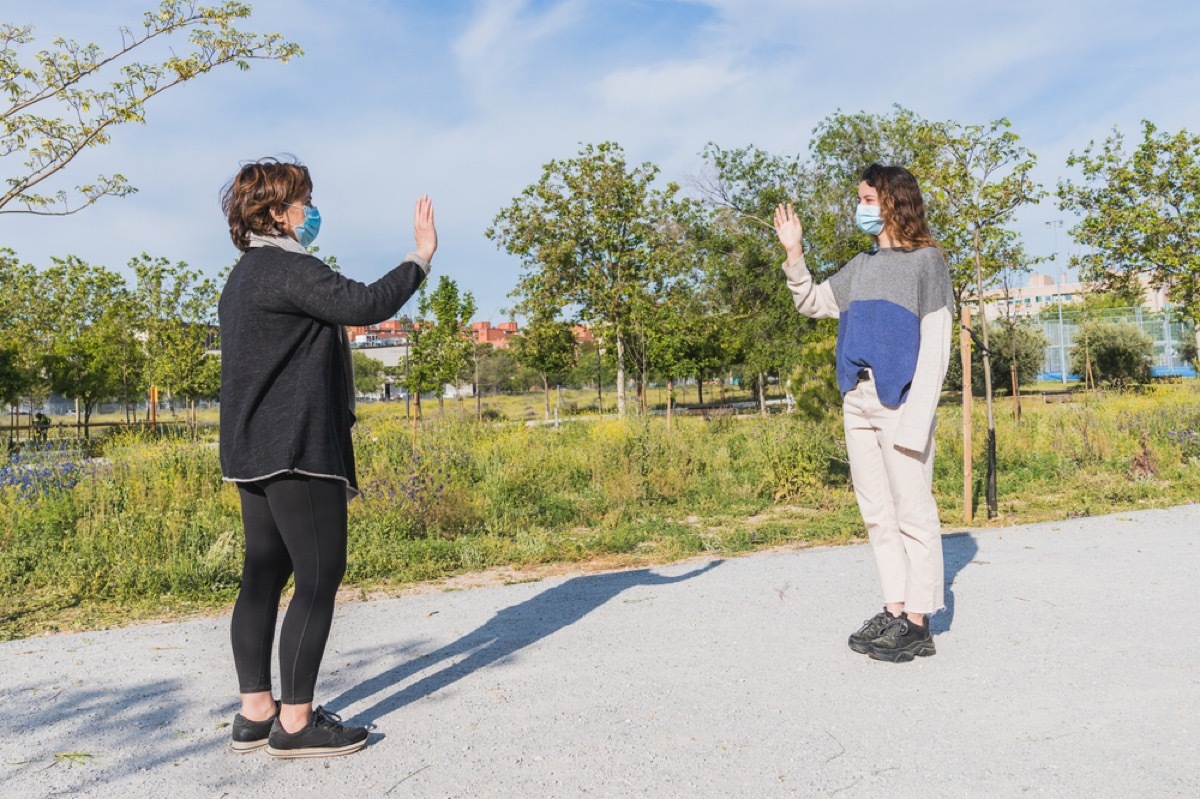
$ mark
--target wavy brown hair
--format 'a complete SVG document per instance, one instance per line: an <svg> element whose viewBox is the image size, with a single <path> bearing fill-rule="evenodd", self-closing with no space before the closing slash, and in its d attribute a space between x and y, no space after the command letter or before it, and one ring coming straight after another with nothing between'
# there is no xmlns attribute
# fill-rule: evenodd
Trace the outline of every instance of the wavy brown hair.
<svg viewBox="0 0 1200 799"><path fill-rule="evenodd" d="M886 166L876 163L869 166L859 179L878 191L881 216L893 240L900 249L907 250L938 246L931 233L927 222L925 206L919 186L914 176L906 168L895 166Z"/></svg>
<svg viewBox="0 0 1200 799"><path fill-rule="evenodd" d="M282 213L285 206L291 203L306 203L311 196L313 185L308 168L296 161L283 161L277 158L264 158L242 166L235 176L222 190L221 207L227 218L231 238L235 246L242 251L249 249L249 235L253 233L268 236L286 235L295 238L294 232L279 225L272 216L272 212Z"/></svg>

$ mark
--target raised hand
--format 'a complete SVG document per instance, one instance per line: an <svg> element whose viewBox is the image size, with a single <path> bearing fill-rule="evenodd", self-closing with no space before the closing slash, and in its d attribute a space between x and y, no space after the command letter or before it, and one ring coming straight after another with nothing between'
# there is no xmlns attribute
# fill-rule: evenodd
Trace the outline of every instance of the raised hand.
<svg viewBox="0 0 1200 799"><path fill-rule="evenodd" d="M427 194L418 199L414 212L414 233L416 241L416 253L427 261L431 260L437 248L438 242L437 234L434 222L434 215L432 203Z"/></svg>
<svg viewBox="0 0 1200 799"><path fill-rule="evenodd" d="M785 205L779 204L775 211L773 226L781 243L787 252L789 263L799 260L802 256L802 227L798 217L790 204Z"/></svg>

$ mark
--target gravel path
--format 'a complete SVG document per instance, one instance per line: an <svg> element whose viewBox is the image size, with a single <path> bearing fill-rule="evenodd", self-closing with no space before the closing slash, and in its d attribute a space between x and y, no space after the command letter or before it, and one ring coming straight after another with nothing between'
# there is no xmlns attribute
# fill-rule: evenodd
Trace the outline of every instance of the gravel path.
<svg viewBox="0 0 1200 799"><path fill-rule="evenodd" d="M945 536L950 609L934 618L938 656L898 665L873 661L846 648L845 636L876 609L876 578L867 546L772 553L339 606L317 699L355 722L377 725L367 749L349 758L285 762L226 750L236 691L225 617L0 643L0 797L383 797L604 797L1200 796L1200 647L1192 613L1200 563L1200 505Z"/></svg>

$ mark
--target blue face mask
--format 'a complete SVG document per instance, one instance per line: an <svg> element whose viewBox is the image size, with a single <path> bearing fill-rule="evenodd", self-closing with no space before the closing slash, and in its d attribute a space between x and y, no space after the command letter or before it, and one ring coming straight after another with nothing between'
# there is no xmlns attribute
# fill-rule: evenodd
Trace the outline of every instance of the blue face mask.
<svg viewBox="0 0 1200 799"><path fill-rule="evenodd" d="M884 225L878 205L871 205L859 204L856 211L855 220L857 227L864 232L873 236L878 236L883 229Z"/></svg>
<svg viewBox="0 0 1200 799"><path fill-rule="evenodd" d="M316 207L308 204L305 208L305 219L302 225L294 228L299 243L304 247L308 247L315 239L318 235L321 223L320 213Z"/></svg>

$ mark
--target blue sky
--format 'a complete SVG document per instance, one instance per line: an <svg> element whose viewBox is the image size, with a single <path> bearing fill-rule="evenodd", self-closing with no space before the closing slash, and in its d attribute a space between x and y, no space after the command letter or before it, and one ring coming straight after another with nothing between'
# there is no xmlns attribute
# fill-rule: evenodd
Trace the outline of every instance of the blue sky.
<svg viewBox="0 0 1200 799"><path fill-rule="evenodd" d="M110 145L88 152L72 166L72 185L102 172L123 172L140 191L63 219L0 214L0 243L38 266L67 253L118 269L142 251L215 273L236 259L218 205L218 190L244 159L292 152L312 168L324 224L318 242L323 254L336 254L346 274L366 282L381 275L412 247L411 208L425 191L434 198L441 244L433 266L476 294L480 318L500 321L520 266L482 235L496 213L537 176L544 161L575 155L581 142L619 141L632 162L654 161L667 179L684 183L702 169L698 153L710 140L724 147L755 145L779 153L805 152L812 127L835 110L886 113L897 103L928 117L975 123L1006 115L1039 161L1037 176L1049 189L1066 173L1066 156L1119 128L1136 141L1140 120L1148 117L1163 129L1200 131L1200 70L1191 45L1200 33L1200 5L1187 2L1130 3L1111 0L924 0L874 5L826 0L407 0L251 0L256 13L243 27L282 34L303 46L307 55L286 65L257 62L249 73L223 69L174 90L149 107L147 125L118 128ZM115 49L118 25L135 25L156 0L0 0L0 20L35 25L40 43L60 34ZM1018 226L1031 253L1049 254L1056 244L1044 222L1062 217L1052 200L1024 212Z"/></svg>

